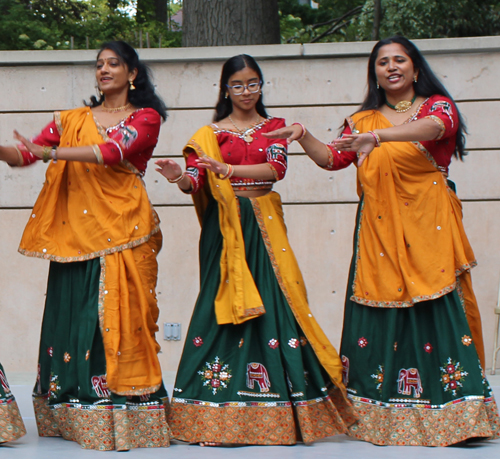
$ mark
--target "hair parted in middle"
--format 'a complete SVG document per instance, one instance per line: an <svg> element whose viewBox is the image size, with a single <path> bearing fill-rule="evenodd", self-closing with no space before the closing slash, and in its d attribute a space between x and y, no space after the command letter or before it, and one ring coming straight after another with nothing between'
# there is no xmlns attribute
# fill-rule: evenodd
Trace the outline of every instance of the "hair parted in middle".
<svg viewBox="0 0 500 459"><path fill-rule="evenodd" d="M418 81L413 83L413 87L416 95L427 98L436 95L442 95L455 102L446 89L433 72L426 60L415 45L405 37L396 35L379 41L374 47L371 52L368 63L368 89L364 100L359 111L374 109L378 109L386 103L386 97L385 92L381 87L377 88L377 80L375 68L376 62L380 48L395 43L399 44L403 47L413 63L414 69L418 70ZM467 134L465 123L458 109L455 104L459 120L459 124L456 137L456 150L454 154L457 158L462 159L466 155L465 148L465 134Z"/></svg>
<svg viewBox="0 0 500 459"><path fill-rule="evenodd" d="M258 76L260 81L264 82L262 72L258 64L252 56L245 54L230 57L223 65L221 75L219 87L219 97L215 109L213 121L219 121L227 117L232 113L233 109L232 103L230 97L226 97L228 90L227 85L232 75L241 70L247 67L255 71ZM265 118L268 118L268 116L263 103L263 96L261 93L259 99L256 105L256 109L259 115Z"/></svg>

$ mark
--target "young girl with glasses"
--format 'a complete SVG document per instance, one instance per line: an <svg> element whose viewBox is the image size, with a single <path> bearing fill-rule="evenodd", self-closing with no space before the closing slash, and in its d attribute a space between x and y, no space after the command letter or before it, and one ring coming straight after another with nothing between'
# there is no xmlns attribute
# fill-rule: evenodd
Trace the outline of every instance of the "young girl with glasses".
<svg viewBox="0 0 500 459"><path fill-rule="evenodd" d="M200 246L200 293L193 313L176 379L169 422L174 438L203 445L240 444L287 445L302 441L307 443L346 431L356 418L342 382L342 365L338 354L325 335L309 309L304 281L287 238L280 196L272 190L273 183L284 178L287 167L287 143L285 139L269 140L261 135L286 125L284 119L267 116L261 91L263 78L260 68L251 56L240 55L227 60L222 69L219 98L215 110L214 123L198 130L185 147L186 172L173 160L163 159L156 162L159 172L183 191L192 195L202 228Z"/></svg>

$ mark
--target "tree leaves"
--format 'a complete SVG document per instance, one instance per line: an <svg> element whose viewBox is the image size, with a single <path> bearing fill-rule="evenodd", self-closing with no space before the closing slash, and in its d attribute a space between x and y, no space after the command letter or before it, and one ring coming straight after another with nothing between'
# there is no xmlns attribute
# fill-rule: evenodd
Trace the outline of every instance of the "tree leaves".
<svg viewBox="0 0 500 459"><path fill-rule="evenodd" d="M0 0L0 50L48 49L70 49L72 41L74 49L97 48L105 41L122 39L138 47L141 35L143 39L143 46L146 46L146 33L151 47L158 47L161 38L162 46L181 46L181 32L169 28L167 24L156 19L153 12L139 24L125 7L132 2L120 0ZM151 1L152 8L159 3Z"/></svg>
<svg viewBox="0 0 500 459"><path fill-rule="evenodd" d="M412 39L496 35L500 34L500 0L455 0L451 1L437 0L381 0L381 22L378 36L382 38L400 34ZM282 41L290 43L297 42L310 42L371 40L374 26L374 0L350 0L349 2L337 0L316 0L319 5L318 9L313 9L306 5L299 4L298 0L280 0ZM350 11L353 13L333 27L328 27L326 23L332 24Z"/></svg>

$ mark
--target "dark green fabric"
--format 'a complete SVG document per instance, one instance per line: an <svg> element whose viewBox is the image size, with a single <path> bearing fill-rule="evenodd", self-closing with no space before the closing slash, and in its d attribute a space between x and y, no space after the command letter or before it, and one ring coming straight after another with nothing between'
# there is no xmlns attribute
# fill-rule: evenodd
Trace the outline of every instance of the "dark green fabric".
<svg viewBox="0 0 500 459"><path fill-rule="evenodd" d="M10 390L7 379L5 371L3 367L0 362L0 404L14 399L12 392Z"/></svg>
<svg viewBox="0 0 500 459"><path fill-rule="evenodd" d="M219 227L218 206L213 200L205 213L200 243L200 293L193 313L175 383L174 396L186 400L198 400L220 403L232 401L247 402L283 402L308 400L325 395L328 378L309 344L304 341L304 335L297 323L276 279L250 200L245 198L239 198L242 227L248 264L262 298L266 311L264 315L241 324L218 325L215 318L214 303L220 280L220 260L222 244L222 237ZM247 365L252 363L262 364L269 374L270 386L263 382L262 389L256 382L251 389L247 384ZM232 376L224 381L227 387L220 386L214 389L205 373L217 361L223 366L213 379L220 379L220 372L226 371ZM274 338L280 344L274 349L269 345ZM293 340L297 340L298 347L292 347ZM247 395L240 392L252 393L256 395Z"/></svg>
<svg viewBox="0 0 500 459"><path fill-rule="evenodd" d="M407 399L414 402L425 400L434 405L440 405L468 396L490 396L491 392L483 375L462 304L457 290L434 300L419 303L409 308L378 308L360 305L350 300L353 292L354 264L357 255L355 250L348 280L341 350L341 356L349 361L348 390L351 395L387 403L395 403L394 399ZM411 369L417 369L423 391L416 394L412 386L410 395L400 393L404 388L404 371ZM453 373L451 365L463 374ZM383 372L383 385L377 376ZM356 228L354 248L358 233ZM357 229L360 216L358 210Z"/></svg>
<svg viewBox="0 0 500 459"><path fill-rule="evenodd" d="M106 375L106 366L103 342L98 319L98 309L100 266L100 258L87 261L70 263L51 262L50 266L45 309L43 319L39 355L39 365L40 377L35 386L34 393L40 395L49 393L49 405L61 403L78 401L84 404L91 404L103 400L98 395L92 384L92 377ZM128 398L112 394L109 398L115 404L123 404L127 401L139 401L139 397ZM151 395L150 400L159 400L167 395L163 385L157 393Z"/></svg>

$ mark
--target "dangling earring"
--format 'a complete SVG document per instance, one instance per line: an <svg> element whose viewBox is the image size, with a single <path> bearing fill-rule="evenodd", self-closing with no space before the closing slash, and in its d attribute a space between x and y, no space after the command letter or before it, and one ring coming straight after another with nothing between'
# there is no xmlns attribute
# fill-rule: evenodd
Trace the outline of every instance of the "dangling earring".
<svg viewBox="0 0 500 459"><path fill-rule="evenodd" d="M96 82L95 86L95 90L98 95L102 96L103 94L103 93L100 89L98 83Z"/></svg>
<svg viewBox="0 0 500 459"><path fill-rule="evenodd" d="M414 83L417 83L417 75L414 75L414 80L413 78Z"/></svg>
<svg viewBox="0 0 500 459"><path fill-rule="evenodd" d="M135 90L136 88L133 83L134 82L133 80L129 80L130 88L130 90Z"/></svg>
<svg viewBox="0 0 500 459"><path fill-rule="evenodd" d="M225 94L225 99L229 98L228 97L228 93Z"/></svg>
<svg viewBox="0 0 500 459"><path fill-rule="evenodd" d="M379 83L377 80L377 86L376 84L377 89L380 89Z"/></svg>

